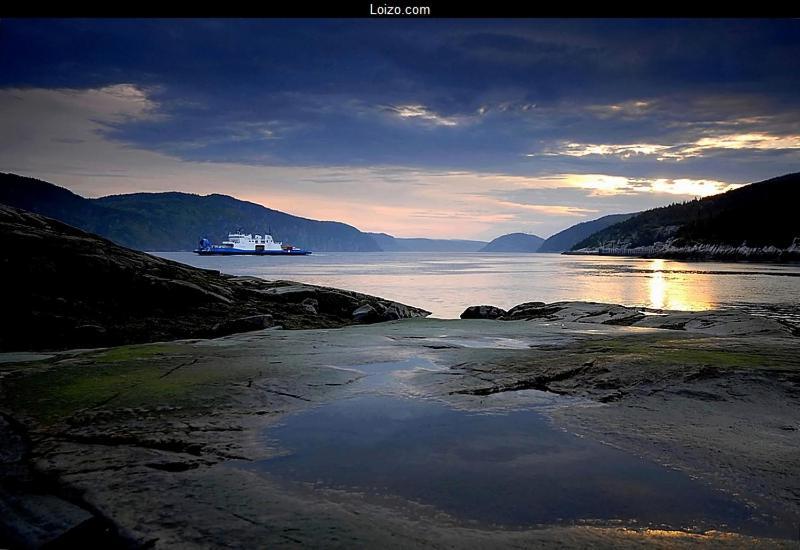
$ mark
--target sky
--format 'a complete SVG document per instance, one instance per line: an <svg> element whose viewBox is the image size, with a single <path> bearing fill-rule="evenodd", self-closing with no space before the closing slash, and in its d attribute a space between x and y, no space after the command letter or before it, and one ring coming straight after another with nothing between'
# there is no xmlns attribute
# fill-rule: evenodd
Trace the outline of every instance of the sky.
<svg viewBox="0 0 800 550"><path fill-rule="evenodd" d="M748 183L800 170L800 20L558 20L554 19L158 20L1 20L0 25L0 170L48 180L87 197L145 191L220 192L304 217L343 221L364 230L409 237L490 239L509 232L527 232L546 237L573 224L613 213L633 212L721 192Z"/></svg>

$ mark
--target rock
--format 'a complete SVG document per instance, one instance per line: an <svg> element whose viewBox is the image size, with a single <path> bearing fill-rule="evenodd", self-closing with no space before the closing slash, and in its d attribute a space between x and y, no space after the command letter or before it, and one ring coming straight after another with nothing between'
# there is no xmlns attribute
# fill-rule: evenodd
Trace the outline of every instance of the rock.
<svg viewBox="0 0 800 550"><path fill-rule="evenodd" d="M546 304L543 302L528 302L518 305L509 310L504 318L507 320L528 319L544 317L551 315L560 311L564 307L554 304Z"/></svg>
<svg viewBox="0 0 800 550"><path fill-rule="evenodd" d="M460 316L461 319L497 319L504 316L508 313L500 308L489 305L480 305L476 306L469 306Z"/></svg>
<svg viewBox="0 0 800 550"><path fill-rule="evenodd" d="M0 204L0 247L5 252L2 258L4 281L13 290L3 302L5 318L15 320L0 332L0 351L36 351L119 345L225 335L236 332L257 330L278 325L287 329L336 328L359 322L374 322L429 315L427 311L359 293L289 281L269 281L255 277L238 277L193 267L129 249L52 219ZM369 303L376 313L366 311L354 317L353 311Z"/></svg>
<svg viewBox="0 0 800 550"><path fill-rule="evenodd" d="M106 328L102 326L98 325L90 324L75 326L75 331L78 336L87 337L95 336L96 337L100 337L104 336L107 332Z"/></svg>
<svg viewBox="0 0 800 550"><path fill-rule="evenodd" d="M272 316L268 314L262 314L238 318L224 321L215 325L211 328L213 333L219 335L260 330L274 326L274 322Z"/></svg>
<svg viewBox="0 0 800 550"><path fill-rule="evenodd" d="M198 301L231 303L231 300L208 288L204 288L193 282L169 278L163 278L145 274L142 276L147 279L154 287L159 288L163 293L168 293L173 300L182 300L190 303Z"/></svg>
<svg viewBox="0 0 800 550"><path fill-rule="evenodd" d="M0 516L4 525L5 536L20 547L38 548L49 543L53 543L71 531L91 521L94 516L85 510L53 495L24 494L20 495L5 494L0 500Z"/></svg>
<svg viewBox="0 0 800 550"><path fill-rule="evenodd" d="M384 312L381 316L381 320L385 321L389 321L398 320L406 316L402 314L399 308L395 305L391 305L386 308Z"/></svg>
<svg viewBox="0 0 800 550"><path fill-rule="evenodd" d="M792 328L775 320L753 315L740 311L699 311L695 312L654 310L645 308L594 302L557 302L546 304L542 302L526 302L511 309L500 320L530 320L544 318L554 321L656 328L701 333L718 336L748 335L783 336L792 334Z"/></svg>
<svg viewBox="0 0 800 550"><path fill-rule="evenodd" d="M264 290L265 293L281 296L288 296L295 294L304 294L314 293L316 289L310 286L299 284L292 285L280 286Z"/></svg>
<svg viewBox="0 0 800 550"><path fill-rule="evenodd" d="M377 311L372 306L368 304L364 304L356 309L352 312L352 316L355 321L359 323L369 323L374 322L379 319L379 315Z"/></svg>
<svg viewBox="0 0 800 550"><path fill-rule="evenodd" d="M175 473L188 471L199 467L199 463L191 463L176 461L171 462L149 463L144 465L150 468Z"/></svg>
<svg viewBox="0 0 800 550"><path fill-rule="evenodd" d="M86 347L99 347L104 345L108 340L108 332L106 328L102 326L93 324L86 324L74 327L71 337L79 346Z"/></svg>
<svg viewBox="0 0 800 550"><path fill-rule="evenodd" d="M319 301L313 298L306 298L301 302L301 306L312 315L317 315L318 313Z"/></svg>

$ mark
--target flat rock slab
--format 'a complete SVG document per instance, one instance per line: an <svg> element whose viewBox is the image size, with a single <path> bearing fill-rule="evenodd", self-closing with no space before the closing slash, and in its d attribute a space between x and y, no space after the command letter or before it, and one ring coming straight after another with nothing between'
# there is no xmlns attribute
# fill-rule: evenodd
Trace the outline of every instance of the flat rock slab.
<svg viewBox="0 0 800 550"><path fill-rule="evenodd" d="M752 336L788 336L794 334L794 329L786 324L761 316L757 316L741 311L704 311L690 312L631 307L612 304L591 302L568 302L531 302L517 305L506 313L492 318L504 320L547 320L555 322L571 322L682 330L712 335L727 336L747 335ZM485 312L494 306L471 306L461 315L472 315L482 307Z"/></svg>
<svg viewBox="0 0 800 550"><path fill-rule="evenodd" d="M0 365L0 396L7 409L32 433L33 460L37 470L57 477L136 542L161 548L229 544L281 546L289 544L399 547L460 546L495 544L520 547L569 545L578 546L637 547L649 544L788 547L793 543L727 534L653 533L610 526L545 528L512 532L468 524L425 507L388 499L377 502L359 493L282 484L233 467L283 452L266 444L262 430L290 414L363 392L369 364L420 359L436 367L415 369L396 381L407 397L435 399L454 407L490 412L517 402L504 398L534 387L555 398L548 413L556 425L673 467L754 503L770 513L798 514L797 495L800 359L798 339L785 333L727 336L689 330L669 330L587 321L619 317L619 310L591 304L572 308L572 314L513 321L410 319L373 325L297 331L263 330L208 340L193 340L54 354L52 358L36 362Z"/></svg>
<svg viewBox="0 0 800 550"><path fill-rule="evenodd" d="M46 544L54 542L93 520L94 516L87 511L64 500L51 495L27 494L0 494L0 515L3 519L0 525L0 536L17 546L27 548L40 548Z"/></svg>

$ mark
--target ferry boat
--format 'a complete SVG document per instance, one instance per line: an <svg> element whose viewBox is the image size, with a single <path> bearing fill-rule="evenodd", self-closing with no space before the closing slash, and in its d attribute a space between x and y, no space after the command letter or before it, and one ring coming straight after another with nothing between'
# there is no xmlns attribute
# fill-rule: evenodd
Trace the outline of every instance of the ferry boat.
<svg viewBox="0 0 800 550"><path fill-rule="evenodd" d="M212 244L208 238L201 238L198 248L194 252L200 255L309 255L311 251L274 241L270 234L257 235L238 233L228 234L228 239L220 244Z"/></svg>

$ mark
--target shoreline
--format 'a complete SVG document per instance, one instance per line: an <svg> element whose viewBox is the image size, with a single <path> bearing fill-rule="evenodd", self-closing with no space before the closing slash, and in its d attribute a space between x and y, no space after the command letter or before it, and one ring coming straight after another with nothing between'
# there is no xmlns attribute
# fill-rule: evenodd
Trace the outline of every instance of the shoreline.
<svg viewBox="0 0 800 550"><path fill-rule="evenodd" d="M509 395L532 386L554 395L571 395L594 402L593 406L561 406L548 413L556 426L685 472L746 501L799 518L796 444L800 423L798 339L774 321L721 312L703 316L674 312L686 321L682 330L627 325L619 320L641 319L624 308L608 304L566 303L521 307L528 320L444 320L420 318L331 329L247 332L211 340L191 340L56 353L37 362L0 364L1 407L30 433L31 450L25 462L81 499L73 502L79 509L96 511L94 525L108 517L123 540L134 546L151 543L156 547L229 543L287 545L286 535L307 545L336 545L337 540L359 545L426 546L433 542L461 546L500 541L510 545L556 545L559 541L613 547L634 547L644 543L673 547L703 542L721 547L794 545L790 540L754 539L726 533L652 532L652 525L632 530L619 526L556 526L511 531L469 527L429 512L409 515L390 505L371 502L356 491L333 492L296 485L277 484L229 467L230 461L265 459L279 451L265 444L264 429L292 413L346 398L358 390L359 366L422 356L440 368L402 378L413 396L481 409L487 394ZM644 321L673 323L678 319L653 316ZM52 520L52 507L38 509ZM419 537L420 528L430 535L423 541ZM179 519L168 510L182 509Z"/></svg>
<svg viewBox="0 0 800 550"><path fill-rule="evenodd" d="M779 249L774 247L752 248L743 246L737 247L714 245L700 245L688 247L656 246L644 247L572 250L561 252L561 255L631 257L653 259L665 259L686 261L711 262L752 263L797 265L800 261L800 250L795 248Z"/></svg>

